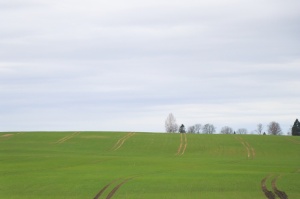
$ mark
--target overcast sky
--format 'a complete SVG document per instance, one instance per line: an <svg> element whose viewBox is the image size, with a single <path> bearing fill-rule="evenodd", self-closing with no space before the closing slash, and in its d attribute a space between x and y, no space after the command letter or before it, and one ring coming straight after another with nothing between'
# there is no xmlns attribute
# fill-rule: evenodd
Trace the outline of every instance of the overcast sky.
<svg viewBox="0 0 300 199"><path fill-rule="evenodd" d="M164 122L169 113L173 113L179 124L183 123L187 127L196 123L213 123L219 132L223 126L229 126L236 130L240 128L247 128L249 132L255 130L258 123L264 124L265 128L271 120L278 122L285 134L295 120L300 117L300 0L212 0L208 1L190 0L180 1L172 0L84 0L0 0L0 131L59 130L96 130L165 132Z"/></svg>

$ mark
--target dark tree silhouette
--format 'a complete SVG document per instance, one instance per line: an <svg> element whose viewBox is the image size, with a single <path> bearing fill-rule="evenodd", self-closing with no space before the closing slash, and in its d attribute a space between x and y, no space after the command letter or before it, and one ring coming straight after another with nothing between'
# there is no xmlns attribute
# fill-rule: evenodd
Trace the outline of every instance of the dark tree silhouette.
<svg viewBox="0 0 300 199"><path fill-rule="evenodd" d="M182 124L179 129L179 133L186 133L185 126Z"/></svg>
<svg viewBox="0 0 300 199"><path fill-rule="evenodd" d="M293 126L292 129L292 135L295 136L300 136L300 123L297 118L296 121L295 121Z"/></svg>

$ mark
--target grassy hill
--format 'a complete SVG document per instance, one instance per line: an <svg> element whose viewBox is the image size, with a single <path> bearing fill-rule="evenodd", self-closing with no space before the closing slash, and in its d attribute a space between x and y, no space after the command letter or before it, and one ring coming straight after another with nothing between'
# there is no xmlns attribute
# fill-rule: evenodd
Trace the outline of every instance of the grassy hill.
<svg viewBox="0 0 300 199"><path fill-rule="evenodd" d="M90 199L94 198L133 199L155 199L159 198L168 199L214 199L219 198L242 199L262 199L266 198L264 191L280 191L285 192L290 199L300 198L300 137L243 135L214 135L131 133L103 132L33 132L19 133L0 133L0 198L11 199Z"/></svg>

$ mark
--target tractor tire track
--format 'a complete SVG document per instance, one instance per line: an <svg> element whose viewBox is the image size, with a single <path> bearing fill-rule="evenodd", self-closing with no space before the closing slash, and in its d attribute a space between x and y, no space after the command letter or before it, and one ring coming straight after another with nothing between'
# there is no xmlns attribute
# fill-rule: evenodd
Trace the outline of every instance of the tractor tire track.
<svg viewBox="0 0 300 199"><path fill-rule="evenodd" d="M183 150L181 154L182 156L184 154L187 147L187 138L186 133L184 133L185 141Z"/></svg>
<svg viewBox="0 0 300 199"><path fill-rule="evenodd" d="M185 133L181 133L180 134L180 144L178 149L176 155L182 155L184 154L187 147L187 137ZM182 135L184 134L184 136Z"/></svg>
<svg viewBox="0 0 300 199"><path fill-rule="evenodd" d="M177 149L177 154L176 155L180 154L183 143L182 145L183 140L182 135L181 133L180 135L180 144L178 150Z"/></svg>
<svg viewBox="0 0 300 199"><path fill-rule="evenodd" d="M242 139L240 137L236 137L236 138L244 147L247 151L247 157L250 158L251 154L249 149Z"/></svg>
<svg viewBox="0 0 300 199"><path fill-rule="evenodd" d="M128 178L123 181L115 187L114 188L107 196L106 199L108 199L112 198L114 194L115 194L120 187L133 178L133 177L129 178Z"/></svg>
<svg viewBox="0 0 300 199"><path fill-rule="evenodd" d="M113 146L112 150L115 151L119 149L124 143L124 142L130 138L131 137L135 135L135 133L128 133L128 134L118 140L116 144Z"/></svg>
<svg viewBox="0 0 300 199"><path fill-rule="evenodd" d="M94 199L98 199L110 185L114 183L120 179L115 179L117 180L112 181L102 188L94 198Z"/></svg>
<svg viewBox="0 0 300 199"><path fill-rule="evenodd" d="M0 136L1 137L5 138L13 136L15 134L2 134L4 135Z"/></svg>
<svg viewBox="0 0 300 199"><path fill-rule="evenodd" d="M248 146L249 150L251 149L252 154L252 158L254 158L256 154L255 151L255 150L247 141L246 144Z"/></svg>
<svg viewBox="0 0 300 199"><path fill-rule="evenodd" d="M300 142L296 140L288 138L286 138L287 140L291 142L296 144L300 144Z"/></svg>
<svg viewBox="0 0 300 199"><path fill-rule="evenodd" d="M127 138L127 137L131 135L131 133L129 133L127 134L118 140L114 146L111 148L113 149L117 147L118 147L118 146L122 141L122 140Z"/></svg>
<svg viewBox="0 0 300 199"><path fill-rule="evenodd" d="M247 157L250 158L251 157L251 153L250 150L246 144L242 141L241 142L246 149L247 151Z"/></svg>
<svg viewBox="0 0 300 199"><path fill-rule="evenodd" d="M255 150L249 143L242 138L240 137L235 137L245 148L247 152L247 156L249 160L250 157L251 159L255 158L256 155Z"/></svg>
<svg viewBox="0 0 300 199"><path fill-rule="evenodd" d="M261 188L265 195L268 199L275 199L275 194L271 191L268 190L266 184L266 182L269 177L270 176L265 177L261 182Z"/></svg>
<svg viewBox="0 0 300 199"><path fill-rule="evenodd" d="M72 134L64 137L59 140L56 142L54 143L61 144L70 139L80 134L80 132L76 132Z"/></svg>
<svg viewBox="0 0 300 199"><path fill-rule="evenodd" d="M1 136L0 137L0 142L3 141L10 139L14 134L5 134Z"/></svg>
<svg viewBox="0 0 300 199"><path fill-rule="evenodd" d="M106 199L108 199L112 198L119 188L130 180L136 177L130 177L125 179L121 182L122 183L117 184L108 194L106 197ZM101 195L103 195L104 192L113 184L122 179L123 178L120 178L116 179L112 181L103 187L93 199L99 199Z"/></svg>
<svg viewBox="0 0 300 199"><path fill-rule="evenodd" d="M288 199L288 198L287 194L283 191L281 191L277 188L276 183L279 176L275 177L272 181L272 188L275 194L281 199Z"/></svg>

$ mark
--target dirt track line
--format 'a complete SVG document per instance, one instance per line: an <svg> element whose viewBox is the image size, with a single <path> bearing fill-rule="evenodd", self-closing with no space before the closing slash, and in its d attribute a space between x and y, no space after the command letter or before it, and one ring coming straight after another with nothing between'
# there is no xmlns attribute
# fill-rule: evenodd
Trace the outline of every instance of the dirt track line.
<svg viewBox="0 0 300 199"><path fill-rule="evenodd" d="M106 199L109 199L113 197L113 196L117 191L120 187L130 180L136 177L130 177L125 179L121 182L122 183L117 184L107 196ZM93 199L99 199L100 196L104 193L107 188L116 182L122 179L123 178L120 178L116 179L112 181L103 187Z"/></svg>
<svg viewBox="0 0 300 199"><path fill-rule="evenodd" d="M255 151L255 150L247 141L246 144L249 148L250 149L251 149L252 154L252 158L254 158L256 154Z"/></svg>
<svg viewBox="0 0 300 199"><path fill-rule="evenodd" d="M299 142L296 140L288 138L286 138L287 140L296 144L300 144L300 142Z"/></svg>
<svg viewBox="0 0 300 199"><path fill-rule="evenodd" d="M187 147L187 137L185 132L184 134L185 140L185 144L183 150L181 154L182 156L184 154Z"/></svg>
<svg viewBox="0 0 300 199"><path fill-rule="evenodd" d="M118 150L124 143L124 142L130 138L130 137L134 136L135 133L131 133L131 134L124 139L123 139L119 145L115 150L114 148L114 151Z"/></svg>
<svg viewBox="0 0 300 199"><path fill-rule="evenodd" d="M249 149L247 145L242 141L240 142L243 144L247 151L247 157L250 158L251 154Z"/></svg>
<svg viewBox="0 0 300 199"><path fill-rule="evenodd" d="M112 149L114 151L118 150L124 143L124 142L130 138L131 137L135 135L135 133L130 133L125 136L119 139L117 143L116 143Z"/></svg>
<svg viewBox="0 0 300 199"><path fill-rule="evenodd" d="M275 194L281 199L288 199L288 198L287 194L283 191L281 191L277 188L276 183L279 176L275 177L272 181L272 188Z"/></svg>
<svg viewBox="0 0 300 199"><path fill-rule="evenodd" d="M131 133L129 133L127 134L118 140L115 145L114 145L112 149L116 148L124 138L125 140L129 135L130 137Z"/></svg>
<svg viewBox="0 0 300 199"><path fill-rule="evenodd" d="M252 147L251 147L253 159L256 155L256 153L254 148Z"/></svg>
<svg viewBox="0 0 300 199"><path fill-rule="evenodd" d="M183 143L182 133L181 135L180 133L180 145L177 151L177 154L176 155L180 154Z"/></svg>
<svg viewBox="0 0 300 199"><path fill-rule="evenodd" d="M176 155L182 155L184 154L187 147L187 137L185 133L184 133L180 133L180 144L178 149ZM183 134L184 134L184 140L183 138Z"/></svg>
<svg viewBox="0 0 300 199"><path fill-rule="evenodd" d="M0 137L1 137L5 138L13 136L15 134L5 134L1 136Z"/></svg>
<svg viewBox="0 0 300 199"><path fill-rule="evenodd" d="M63 143L68 140L74 137L75 137L75 136L80 134L80 132L76 132L71 135L67 136L63 138L56 142L59 143Z"/></svg>
<svg viewBox="0 0 300 199"><path fill-rule="evenodd" d="M246 148L247 152L247 157L250 158L250 154L251 154L249 149L242 139L240 137L236 137L237 140Z"/></svg>
<svg viewBox="0 0 300 199"><path fill-rule="evenodd" d="M76 132L72 134L64 137L57 141L56 143L60 143L59 144L63 143L68 140L74 137L75 137L75 136L80 134L80 132Z"/></svg>
<svg viewBox="0 0 300 199"><path fill-rule="evenodd" d="M130 178L128 178L123 181L115 187L114 188L107 196L106 199L109 199L113 197L113 196L120 187L130 180L134 178L132 177Z"/></svg>
<svg viewBox="0 0 300 199"><path fill-rule="evenodd" d="M0 137L0 142L3 141L10 139L14 134L5 134L1 136Z"/></svg>
<svg viewBox="0 0 300 199"><path fill-rule="evenodd" d="M74 135L74 132L72 135L68 135L60 139L55 143L58 143L63 142L63 141L68 139Z"/></svg>
<svg viewBox="0 0 300 199"><path fill-rule="evenodd" d="M113 181L108 184L102 188L99 192L94 198L94 199L98 199L109 186L115 182L119 180L120 179L117 179Z"/></svg>
<svg viewBox="0 0 300 199"><path fill-rule="evenodd" d="M248 159L250 158L254 158L256 154L255 151L255 149L246 141L242 138L240 137L236 137L237 140L245 147L247 151L247 155Z"/></svg>
<svg viewBox="0 0 300 199"><path fill-rule="evenodd" d="M271 191L268 190L266 186L266 182L269 177L270 176L265 177L261 182L261 188L265 195L268 199L275 199L275 194Z"/></svg>

